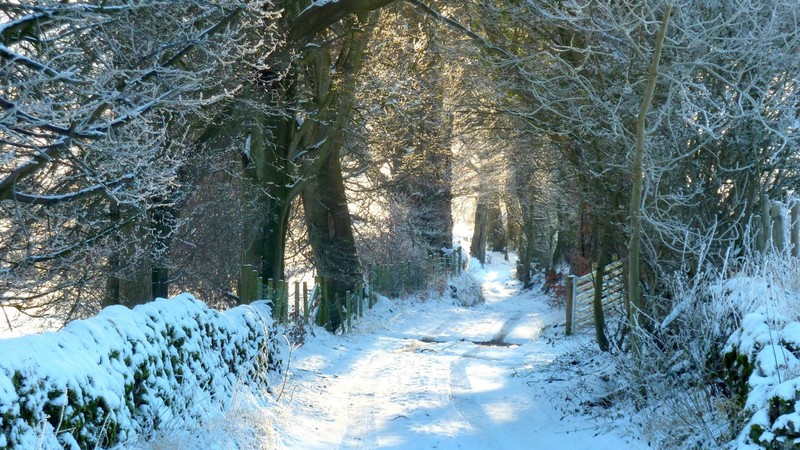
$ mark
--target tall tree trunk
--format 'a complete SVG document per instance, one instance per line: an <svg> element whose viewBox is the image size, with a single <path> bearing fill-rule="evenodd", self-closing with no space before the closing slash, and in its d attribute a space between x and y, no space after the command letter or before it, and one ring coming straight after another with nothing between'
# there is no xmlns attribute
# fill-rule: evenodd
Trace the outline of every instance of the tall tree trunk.
<svg viewBox="0 0 800 450"><path fill-rule="evenodd" d="M173 205L162 205L154 207L151 213L151 226L153 230L153 238L152 249L153 261L151 273L152 291L153 297L167 298L169 294L170 273L169 268L169 255L172 244L172 236L177 224L177 208Z"/></svg>
<svg viewBox="0 0 800 450"><path fill-rule="evenodd" d="M420 186L425 206L424 211L428 214L423 214L422 220L428 242L431 247L439 250L451 248L453 244L452 233L453 226L452 209L452 153L449 147L426 152L427 165L431 169L431 179L426 180L425 186ZM449 146L449 139L445 139L445 144ZM449 130L441 132L450 134ZM450 122L449 127L453 127Z"/></svg>
<svg viewBox="0 0 800 450"><path fill-rule="evenodd" d="M356 247L344 184L340 157L345 140L345 127L350 124L352 110L355 102L355 78L361 67L366 46L377 17L371 13L364 31L353 31L334 61L327 49L320 49L309 62L308 71L312 78L314 97L318 102L319 112L307 143L314 150L309 154L315 158L310 164L316 167L311 177L305 181L302 191L302 199L309 239L318 273L329 280L333 298L343 298L347 292L353 293L362 280L362 271ZM343 302L336 302L336 311L331 311L328 329L334 332L341 324ZM339 83L334 83L331 77L331 67L335 67L336 74L340 77Z"/></svg>
<svg viewBox="0 0 800 450"><path fill-rule="evenodd" d="M636 124L636 141L633 153L632 180L632 191L630 209L631 229L632 233L629 248L629 268L628 287L629 293L626 305L631 325L636 329L639 325L639 318L640 312L644 307L641 296L640 283L641 214L643 178L643 160L646 118L647 112L651 104L658 76L658 69L663 43L670 17L672 5L667 5L664 14L661 25L656 37L655 47L649 71L647 84L640 108Z"/></svg>
<svg viewBox="0 0 800 450"><path fill-rule="evenodd" d="M610 221L610 217L607 212L606 214L599 214L602 223L597 227L600 231L599 242L597 254L597 265L595 270L593 304L593 311L596 339L601 351L609 351L609 343L605 331L605 319L602 300L602 295L605 273L605 268L608 263L608 252L611 238Z"/></svg>
<svg viewBox="0 0 800 450"><path fill-rule="evenodd" d="M507 248L511 248L517 252L520 248L520 235L519 224L521 221L519 217L518 210L513 202L506 201L507 218L506 223Z"/></svg>
<svg viewBox="0 0 800 450"><path fill-rule="evenodd" d="M251 164L245 173L259 189L257 204L263 208L258 218L260 222L251 232L252 233L246 242L243 263L259 268L263 278L279 280L284 278L285 243L291 202L295 193L291 190L293 172L290 161L296 150L291 143L295 132L294 121L281 116L274 117L262 118L263 122L254 124L250 134L250 154ZM291 101L293 90L289 87L282 96ZM284 80L283 84L290 84L290 80Z"/></svg>
<svg viewBox="0 0 800 450"><path fill-rule="evenodd" d="M119 303L126 306L130 307L148 302L154 299L153 294L152 264L149 259L144 258L131 265L126 269L127 274L120 278L119 283Z"/></svg>
<svg viewBox="0 0 800 450"><path fill-rule="evenodd" d="M111 206L111 219L119 224L119 231L115 240L116 244L109 259L108 266L109 275L106 282L104 300L104 306L117 305L124 305L130 307L153 300L152 255L150 246L151 238L142 225L143 219L139 213L128 208L116 206Z"/></svg>
<svg viewBox="0 0 800 450"><path fill-rule="evenodd" d="M148 302L153 299L152 266L151 238L142 224L143 218L139 218L123 226L123 247L120 253L120 267L121 271L118 282L119 289L117 303L130 307Z"/></svg>
<svg viewBox="0 0 800 450"><path fill-rule="evenodd" d="M313 249L315 263L318 273L330 281L333 295L337 298L344 297L346 292L354 292L363 277L355 243L342 175L339 154L335 152L328 155L318 175L307 183L303 193L303 204L310 243ZM329 330L336 330L340 324L340 310L330 315ZM338 306L341 310L341 302Z"/></svg>
<svg viewBox="0 0 800 450"><path fill-rule="evenodd" d="M535 252L534 239L535 232L534 217L534 213L535 209L532 200L528 199L530 203L522 206L522 238L518 256L517 269L517 279L522 282L524 289L532 287L532 266Z"/></svg>
<svg viewBox="0 0 800 450"><path fill-rule="evenodd" d="M474 229L470 249L470 255L475 258L483 265L486 259L486 248L488 232L488 210L485 199L485 194L480 190L476 207L474 223Z"/></svg>
<svg viewBox="0 0 800 450"><path fill-rule="evenodd" d="M502 214L499 203L499 199L497 195L493 195L487 207L487 218L488 238L487 240L490 250L496 252L500 252L505 251L507 243L506 238L505 229L503 221Z"/></svg>

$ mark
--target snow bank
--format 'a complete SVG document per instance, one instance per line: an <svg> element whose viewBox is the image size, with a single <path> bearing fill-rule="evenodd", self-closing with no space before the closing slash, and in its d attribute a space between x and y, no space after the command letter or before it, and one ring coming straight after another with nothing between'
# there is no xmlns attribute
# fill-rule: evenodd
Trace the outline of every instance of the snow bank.
<svg viewBox="0 0 800 450"><path fill-rule="evenodd" d="M190 295L184 294L171 299L162 299L130 309L122 306L107 307L95 318L72 322L61 332L0 340L0 448L96 448L128 441L140 433L155 430L167 423L198 421L211 406L229 402L237 382L245 382L264 387L266 371L276 369L280 347L275 345L275 333L269 307L264 301L238 307L222 313L210 308Z"/></svg>
<svg viewBox="0 0 800 450"><path fill-rule="evenodd" d="M739 329L729 338L723 351L726 381L735 399L742 404L750 417L735 443L738 450L764 448L770 449L795 448L800 442L800 350L800 322L782 313L786 308L782 306L785 302L800 302L800 294L786 290L774 284L765 283L761 280L749 278L741 278L729 281L729 292L732 297L761 297L762 303L755 311L744 316Z"/></svg>

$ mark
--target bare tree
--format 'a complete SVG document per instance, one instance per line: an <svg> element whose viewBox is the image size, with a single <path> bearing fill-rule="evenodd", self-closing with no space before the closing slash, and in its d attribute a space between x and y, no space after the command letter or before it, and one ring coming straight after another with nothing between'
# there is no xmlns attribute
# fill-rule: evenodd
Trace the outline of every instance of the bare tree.
<svg viewBox="0 0 800 450"><path fill-rule="evenodd" d="M706 2L689 1L529 3L475 2L475 14L481 15L487 42L487 61L503 74L498 85L516 100L505 104L506 112L524 118L545 138L561 147L564 158L578 169L578 189L586 202L607 211L601 217L616 217L615 196L622 191L627 202L631 187L639 182L629 171L636 147L642 149L642 264L641 281L652 300L646 308L655 317L669 307L656 301L663 276L680 269L695 274L704 257L719 260L729 245L741 245L762 193L781 197L788 180L796 180L796 159L790 150L796 146L796 87L791 74L796 72L797 24L788 1L723 2L711 9ZM665 10L672 7L672 19L664 40L661 62L648 113L641 106L658 31ZM647 120L648 126L640 129L637 147L637 117Z"/></svg>
<svg viewBox="0 0 800 450"><path fill-rule="evenodd" d="M126 2L97 5L45 1L34 4L3 5L0 52L3 80L0 96L0 139L4 148L0 173L0 221L4 231L0 240L0 273L4 287L2 304L31 312L35 306L53 306L66 318L93 309L109 291L103 288L106 275L132 282L144 272L150 286L151 271L140 264L153 258L146 242L162 240L177 223L159 215L181 196L179 172L191 147L197 125L208 119L210 110L231 98L245 80L264 65L251 55L267 55L277 40L271 10L261 2L232 1L216 3ZM125 300L125 287L118 285L109 287L118 300L135 302L149 299L150 291Z"/></svg>

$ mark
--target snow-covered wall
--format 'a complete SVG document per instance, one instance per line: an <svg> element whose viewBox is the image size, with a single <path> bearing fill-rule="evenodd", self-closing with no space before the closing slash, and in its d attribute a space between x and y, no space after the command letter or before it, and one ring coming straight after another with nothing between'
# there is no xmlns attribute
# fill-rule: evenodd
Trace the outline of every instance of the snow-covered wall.
<svg viewBox="0 0 800 450"><path fill-rule="evenodd" d="M725 382L730 391L731 398L743 408L746 422L732 448L740 450L799 448L800 444L800 323L796 320L790 305L800 305L800 294L773 282L769 283L760 279L742 277L729 280L724 289L735 299L734 303L754 304L753 297L764 303L742 318L740 327L730 336L722 353L725 370Z"/></svg>
<svg viewBox="0 0 800 450"><path fill-rule="evenodd" d="M237 383L244 382L265 386L267 370L275 370L275 334L269 306L263 302L238 307L222 313L210 308L190 295L184 294L171 299L162 299L130 309L120 306L107 307L95 318L71 323L61 332L0 340L0 448L22 449L51 448L98 448L124 442L141 433L157 429L165 424L198 419L211 407L227 403Z"/></svg>

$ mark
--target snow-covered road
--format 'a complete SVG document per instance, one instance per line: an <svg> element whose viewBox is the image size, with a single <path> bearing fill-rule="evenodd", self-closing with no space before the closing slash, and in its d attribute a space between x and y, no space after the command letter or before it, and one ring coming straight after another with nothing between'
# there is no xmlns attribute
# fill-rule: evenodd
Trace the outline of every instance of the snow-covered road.
<svg viewBox="0 0 800 450"><path fill-rule="evenodd" d="M487 304L466 308L441 299L425 301L383 300L362 320L352 334L334 337L320 331L294 352L285 389L278 404L277 437L284 449L370 449L374 448L415 449L433 448L446 449L645 449L646 445L608 423L575 413L575 402L568 401L577 385L551 368L553 360L582 340L563 337L563 328L552 328L561 316L549 308L543 295L522 292L512 276L512 266L502 262L472 273L482 284Z"/></svg>

